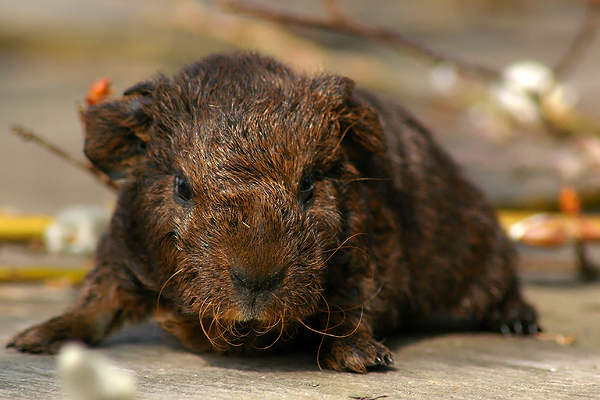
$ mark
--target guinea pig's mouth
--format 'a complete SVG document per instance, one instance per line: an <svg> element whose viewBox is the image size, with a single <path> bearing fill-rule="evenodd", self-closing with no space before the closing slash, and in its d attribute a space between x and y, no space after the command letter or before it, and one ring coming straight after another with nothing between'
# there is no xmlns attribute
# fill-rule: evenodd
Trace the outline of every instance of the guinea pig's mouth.
<svg viewBox="0 0 600 400"><path fill-rule="evenodd" d="M238 304L238 311L237 322L249 322L270 323L278 313L274 312L272 305L275 299L271 293L260 293L255 295Z"/></svg>
<svg viewBox="0 0 600 400"><path fill-rule="evenodd" d="M277 309L278 298L277 294L281 289L285 275L285 271L280 269L268 274L258 277L252 276L244 270L240 268L232 267L230 271L230 276L234 291L235 302L239 312L237 318L237 322L260 321L269 320L273 320L273 314L280 314L273 309Z"/></svg>

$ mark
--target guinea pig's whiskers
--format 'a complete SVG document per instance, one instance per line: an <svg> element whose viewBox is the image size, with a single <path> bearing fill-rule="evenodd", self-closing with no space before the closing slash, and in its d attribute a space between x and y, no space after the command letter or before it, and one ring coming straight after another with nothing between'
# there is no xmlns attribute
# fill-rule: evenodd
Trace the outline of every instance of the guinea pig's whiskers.
<svg viewBox="0 0 600 400"><path fill-rule="evenodd" d="M372 294L370 298L366 299L364 302L353 307L347 308L343 310L348 311L354 310L358 308L360 308L364 309L365 306L374 299L375 299L382 290L384 285L382 283L377 290Z"/></svg>
<svg viewBox="0 0 600 400"><path fill-rule="evenodd" d="M326 308L326 310L319 309L315 310L319 312L319 313L323 313L327 315L326 326L324 330L322 331L326 332L330 330L334 329L339 326L345 321L346 317L345 310L341 307L337 305L334 306L339 309L336 311L332 311L328 301L322 293L319 293L319 295L323 300L325 304ZM343 315L341 321L337 324L335 326L329 327L329 324L332 313L340 313L340 311Z"/></svg>
<svg viewBox="0 0 600 400"><path fill-rule="evenodd" d="M213 302L206 303L206 298L200 307L199 316L199 322L203 332L211 344L217 351L226 351L230 347L234 345L228 341L225 336L226 330L222 326L214 312L215 307ZM208 328L205 325L205 316L211 307L213 311ZM219 342L219 340L224 341L227 345Z"/></svg>
<svg viewBox="0 0 600 400"><path fill-rule="evenodd" d="M209 298L205 298L200 306L200 316L203 318L207 315L208 311L208 310L211 306L212 305L211 302L207 303L208 299Z"/></svg>
<svg viewBox="0 0 600 400"><path fill-rule="evenodd" d="M303 321L301 319L297 320L306 328L313 332L320 334L324 336L335 338L346 338L350 336L356 332L360 326L362 322L363 313L364 311L364 306L361 311L360 317L357 324L353 330L347 334L343 335L337 335L326 332L340 325L339 324L333 327L329 328L328 326L330 314L328 314L326 326L324 330L318 330L309 326Z"/></svg>
<svg viewBox="0 0 600 400"><path fill-rule="evenodd" d="M237 328L241 328L241 326L237 324L233 321L232 320L227 328L226 326L226 330L230 331L233 336L237 339L241 339L247 337L251 334L252 329L245 329L244 331L240 332L241 331Z"/></svg>
<svg viewBox="0 0 600 400"><path fill-rule="evenodd" d="M263 326L255 327L257 326L252 326L252 328L251 328L253 332L260 336L268 333L279 323L279 319L275 321Z"/></svg>
<svg viewBox="0 0 600 400"><path fill-rule="evenodd" d="M221 327L221 326L216 318L213 318L209 326L208 331L211 332L214 330L214 335L209 337L210 342L215 349L219 351L227 351L232 345L225 336L225 331Z"/></svg>
<svg viewBox="0 0 600 400"><path fill-rule="evenodd" d="M357 233L352 235L343 241L340 245L333 249L328 250L325 252L332 252L332 253L323 263L324 266L340 249L345 248L344 246L347 242L356 237L362 235L367 235L364 233Z"/></svg>
<svg viewBox="0 0 600 400"><path fill-rule="evenodd" d="M159 310L160 299L163 291L170 280L178 274L183 271L183 268L180 268L167 279L161 288L158 295L156 306L157 314Z"/></svg>
<svg viewBox="0 0 600 400"><path fill-rule="evenodd" d="M286 337L281 340L286 341L292 339L296 337L298 333L298 330L296 326L295 325L291 325L283 324L283 328L285 332ZM291 333L287 330L289 329L293 329L293 332Z"/></svg>
<svg viewBox="0 0 600 400"><path fill-rule="evenodd" d="M379 294L383 288L383 284L381 284L377 290L367 299L360 304L352 307L347 308L343 308L338 305L334 306L339 310L331 310L327 301L321 294L321 296L325 302L327 310L316 309L319 312L327 313L329 315L333 313L342 313L344 314L342 318L341 322L336 325L329 328L329 330L333 329L341 325L345 320L347 311L351 311L360 308L364 309L364 307L379 295ZM327 331L327 329L324 330Z"/></svg>
<svg viewBox="0 0 600 400"><path fill-rule="evenodd" d="M317 353L317 363L318 367L321 372L323 371L322 367L320 363L320 355L324 341L325 337L344 338L348 337L355 333L361 325L362 321L363 313L362 309L359 320L355 328L349 333L345 335L336 335L326 332L341 325L346 319L346 314L344 310L340 308L340 311L344 313L342 321L333 327L329 327L331 313L329 305L325 297L321 294L320 294L324 301L326 305L327 309L327 318L324 330L320 331L310 327L300 319L298 320L303 326L311 331L322 335L318 348Z"/></svg>
<svg viewBox="0 0 600 400"><path fill-rule="evenodd" d="M214 321L214 319L211 320L211 324L209 325L208 329L205 327L204 322L205 319L203 310L201 309L199 313L199 322L202 330L205 335L215 349L218 349L218 345L214 340L211 335L210 332L212 329ZM203 307L205 302L203 302L202 309Z"/></svg>
<svg viewBox="0 0 600 400"><path fill-rule="evenodd" d="M323 294L319 293L320 296L323 300L327 309L326 312L327 318L325 326L324 332L327 332L329 329L329 325L331 317L331 309L329 303L326 298ZM343 318L342 323L345 319L345 313Z"/></svg>
<svg viewBox="0 0 600 400"><path fill-rule="evenodd" d="M228 337L229 334L235 339L239 339L245 337L247 334L242 335L237 329L234 321L230 320L226 320L224 324L218 316L220 314L214 313L213 322L211 323L211 327L214 322L215 330L218 333L214 340L221 340L231 347L238 347L243 345L243 342L239 342L233 343ZM220 303L218 307L218 310L220 310Z"/></svg>
<svg viewBox="0 0 600 400"><path fill-rule="evenodd" d="M317 352L317 364L320 371L322 372L323 370L320 363L320 354L324 341L325 337L341 338L345 338L350 336L354 334L358 329L362 323L363 313L364 309L361 309L360 317L357 323L355 328L349 333L345 335L335 335L327 332L327 330L335 328L334 327L330 328L328 326L330 317L330 313L327 314L327 320L325 328L323 331L320 331L310 327L300 319L298 320L303 326L311 331L322 335L319 346ZM345 312L344 317L342 323L345 319ZM329 309L326 299L325 301ZM338 324L336 327L340 325Z"/></svg>
<svg viewBox="0 0 600 400"><path fill-rule="evenodd" d="M332 330L338 327L344 323L346 319L346 310L345 310L339 306L335 306L339 309L334 311L333 311L329 309L329 307L325 310L317 310L317 311L325 313L327 313L328 317L326 327L323 331L328 332L326 331ZM329 321L332 313L341 313L342 315L341 320L337 324L330 327L329 326Z"/></svg>
<svg viewBox="0 0 600 400"><path fill-rule="evenodd" d="M362 178L357 178L345 181L343 182L348 183L349 183L365 181L388 181L391 179L387 178L374 178L364 177Z"/></svg>
<svg viewBox="0 0 600 400"><path fill-rule="evenodd" d="M324 342L325 336L326 335L321 335L321 340L320 340L318 348L316 358L317 356L317 364L320 371L323 372L322 368L320 364L320 353ZM325 329L326 332L329 328L329 323L331 315L329 304L326 298L321 293L320 296L324 301L327 308L327 319ZM345 319L345 313L343 318L342 323Z"/></svg>
<svg viewBox="0 0 600 400"><path fill-rule="evenodd" d="M355 246L344 246L343 249L352 249L357 250L361 252L366 255L370 262L372 261L370 256L368 252L365 250L359 247Z"/></svg>
<svg viewBox="0 0 600 400"><path fill-rule="evenodd" d="M359 327L362 321L365 305L372 301L381 291L383 288L383 283L372 296L359 305L345 309L336 305L338 309L337 311L331 311L328 301L322 294L320 294L326 306L327 310L316 310L320 312L327 313L327 318L326 325L323 331L318 331L309 327L300 319L300 323L310 330L322 335L317 352L317 364L321 372L323 371L320 362L320 354L324 340L326 336L340 338L348 337L354 333ZM361 312L359 320L353 331L346 335L340 336L333 335L327 332L329 330L335 329L344 323L346 319L346 312L347 312L361 307ZM337 324L331 327L329 325L330 317L332 313L339 313L343 313L341 321Z"/></svg>
<svg viewBox="0 0 600 400"><path fill-rule="evenodd" d="M274 346L282 337L284 330L284 314L282 314L279 320L278 320L265 331L262 334L265 334L272 330L275 326L280 325L281 325L281 329L279 330L279 334L272 343L268 345L265 347L257 347L253 346L255 349L260 350L265 350L270 348ZM256 332L260 335L262 335L260 333Z"/></svg>
<svg viewBox="0 0 600 400"><path fill-rule="evenodd" d="M336 151L340 148L345 137L350 130L356 125L364 119L366 115L364 114L358 118L346 127L345 128L343 132L342 132L338 141L335 147L334 146L334 151Z"/></svg>

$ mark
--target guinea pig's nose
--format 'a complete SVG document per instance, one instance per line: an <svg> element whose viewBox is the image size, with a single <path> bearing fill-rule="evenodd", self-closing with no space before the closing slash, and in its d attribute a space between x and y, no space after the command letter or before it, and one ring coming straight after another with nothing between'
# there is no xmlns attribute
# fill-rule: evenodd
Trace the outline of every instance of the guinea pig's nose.
<svg viewBox="0 0 600 400"><path fill-rule="evenodd" d="M251 274L243 268L235 265L230 268L230 273L232 281L237 290L244 289L256 293L275 290L280 286L283 281L284 275L283 269L282 269L262 275Z"/></svg>

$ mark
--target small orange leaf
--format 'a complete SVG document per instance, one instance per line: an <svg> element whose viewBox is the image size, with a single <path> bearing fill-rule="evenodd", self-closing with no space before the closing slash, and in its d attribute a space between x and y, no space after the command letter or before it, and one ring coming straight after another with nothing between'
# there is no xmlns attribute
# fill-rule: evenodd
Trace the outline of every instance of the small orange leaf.
<svg viewBox="0 0 600 400"><path fill-rule="evenodd" d="M87 92L86 97L86 101L87 105L93 105L98 103L102 101L111 96L113 92L110 86L111 84L111 78L104 78L95 81L91 84Z"/></svg>
<svg viewBox="0 0 600 400"><path fill-rule="evenodd" d="M581 209L581 202L579 196L573 187L569 186L563 186L560 191L559 198L559 206L561 212L570 215L576 215L580 213Z"/></svg>

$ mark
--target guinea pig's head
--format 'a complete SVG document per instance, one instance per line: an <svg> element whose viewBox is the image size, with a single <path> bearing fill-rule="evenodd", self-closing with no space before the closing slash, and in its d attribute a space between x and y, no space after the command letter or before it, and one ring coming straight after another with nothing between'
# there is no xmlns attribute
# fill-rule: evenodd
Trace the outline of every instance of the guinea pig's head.
<svg viewBox="0 0 600 400"><path fill-rule="evenodd" d="M85 152L94 165L112 177L124 177L125 214L137 233L143 259L157 262L165 284L168 278L186 311L231 322L259 321L265 324L301 319L314 312L321 298L329 260L346 238L345 220L353 217L344 206L344 199L358 173L352 162L348 146L366 148L379 146L380 138L371 131L378 124L375 112L352 99L353 82L346 78L324 74L313 77L297 74L271 59L247 52L231 55L215 55L184 69L173 79L163 77L132 87L120 98L89 107L85 116L87 134Z"/></svg>

